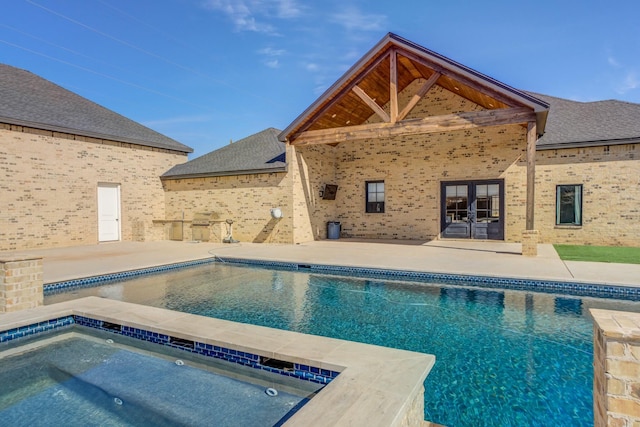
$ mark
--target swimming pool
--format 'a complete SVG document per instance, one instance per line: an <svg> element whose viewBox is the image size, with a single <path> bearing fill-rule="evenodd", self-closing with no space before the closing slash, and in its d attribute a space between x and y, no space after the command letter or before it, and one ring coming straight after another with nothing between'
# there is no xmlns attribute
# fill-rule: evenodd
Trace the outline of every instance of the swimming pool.
<svg viewBox="0 0 640 427"><path fill-rule="evenodd" d="M80 326L68 326L49 333L36 334L35 339L21 339L0 345L0 417L5 425L20 426L46 426L53 425L76 426L99 425L128 426L161 426L258 425L267 426L280 425L307 402L321 386L190 353L174 348L162 348L158 345L124 336Z"/></svg>
<svg viewBox="0 0 640 427"><path fill-rule="evenodd" d="M425 382L425 419L450 426L570 425L593 425L592 394L592 324L587 314L588 308L595 307L628 311L640 311L640 303L459 286L345 277L311 273L275 270L215 263L127 281L46 296L46 304L87 295L95 295L242 322L434 354L438 361Z"/></svg>

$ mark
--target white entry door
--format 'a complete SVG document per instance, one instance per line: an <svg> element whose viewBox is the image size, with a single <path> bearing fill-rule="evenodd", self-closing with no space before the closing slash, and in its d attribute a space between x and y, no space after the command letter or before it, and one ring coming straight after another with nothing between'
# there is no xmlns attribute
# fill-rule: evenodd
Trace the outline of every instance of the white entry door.
<svg viewBox="0 0 640 427"><path fill-rule="evenodd" d="M98 184L98 216L99 238L99 242L112 241L116 241L120 240L120 187L116 184Z"/></svg>

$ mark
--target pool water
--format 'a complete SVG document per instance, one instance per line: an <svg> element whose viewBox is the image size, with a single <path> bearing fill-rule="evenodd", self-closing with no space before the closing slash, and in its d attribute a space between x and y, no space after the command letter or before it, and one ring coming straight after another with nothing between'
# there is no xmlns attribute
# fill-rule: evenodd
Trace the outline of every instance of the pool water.
<svg viewBox="0 0 640 427"><path fill-rule="evenodd" d="M262 384L240 380L237 371L233 378L205 368L190 356L173 348L160 355L117 343L121 341L138 341L109 333L107 340L83 334L65 332L46 336L43 340L0 352L0 418L5 426L209 426L270 426L279 425L309 400L303 396L292 394L274 384L278 391L276 397L266 394L267 388ZM191 359L170 359L168 353L183 355Z"/></svg>
<svg viewBox="0 0 640 427"><path fill-rule="evenodd" d="M366 279L215 263L91 288L80 289L45 297L47 304L84 296L94 295L241 322L427 353L436 354L436 364L425 382L425 419L449 426L593 426L592 379L592 342L593 326L587 310L592 307L640 312L640 303L527 292L496 290L449 285Z"/></svg>

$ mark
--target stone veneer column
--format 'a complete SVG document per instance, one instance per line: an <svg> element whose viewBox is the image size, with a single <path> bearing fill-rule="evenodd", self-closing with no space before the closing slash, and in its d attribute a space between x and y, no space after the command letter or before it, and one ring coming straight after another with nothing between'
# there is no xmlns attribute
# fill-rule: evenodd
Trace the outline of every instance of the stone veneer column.
<svg viewBox="0 0 640 427"><path fill-rule="evenodd" d="M632 313L595 309L590 310L594 320L594 427L640 427L640 313Z"/></svg>
<svg viewBox="0 0 640 427"><path fill-rule="evenodd" d="M539 239L539 231L535 230L524 230L522 236L522 256L537 256L537 247Z"/></svg>
<svg viewBox="0 0 640 427"><path fill-rule="evenodd" d="M42 258L36 257L10 256L8 257L0 257L0 313L17 311L36 307L43 304L43 277Z"/></svg>

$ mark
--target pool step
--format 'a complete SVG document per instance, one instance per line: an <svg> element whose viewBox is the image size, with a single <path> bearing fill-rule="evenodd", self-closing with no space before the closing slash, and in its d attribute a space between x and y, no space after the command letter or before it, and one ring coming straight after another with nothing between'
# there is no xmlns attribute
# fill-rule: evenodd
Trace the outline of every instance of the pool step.
<svg viewBox="0 0 640 427"><path fill-rule="evenodd" d="M421 427L445 427L445 426L431 422L424 420Z"/></svg>

